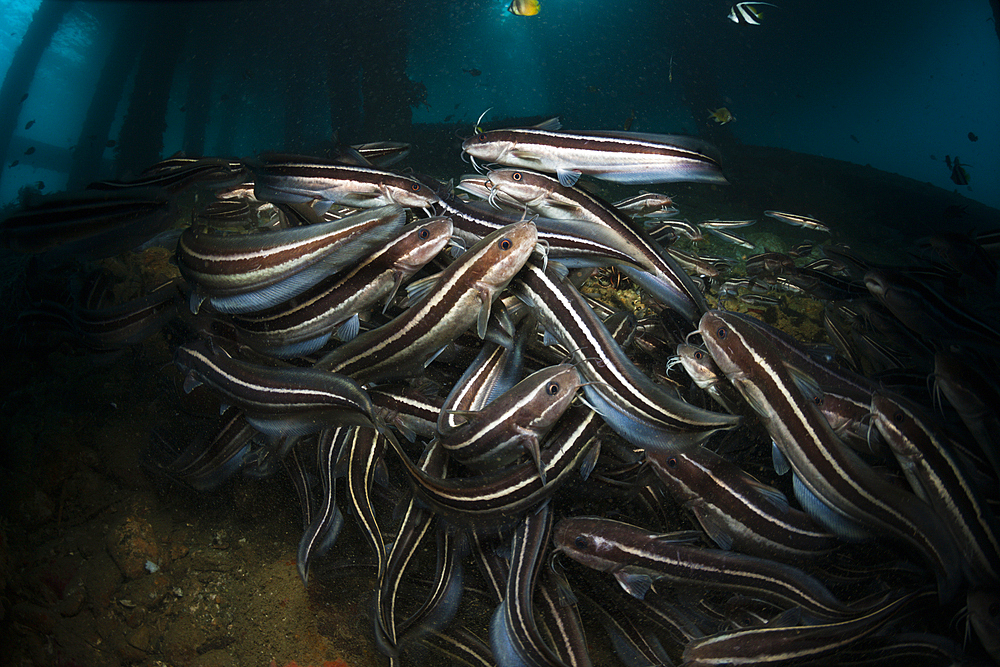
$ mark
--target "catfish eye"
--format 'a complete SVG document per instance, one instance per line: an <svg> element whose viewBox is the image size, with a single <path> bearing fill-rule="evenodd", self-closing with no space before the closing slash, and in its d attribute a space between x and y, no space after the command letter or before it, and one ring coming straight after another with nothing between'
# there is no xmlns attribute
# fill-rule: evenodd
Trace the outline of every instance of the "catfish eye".
<svg viewBox="0 0 1000 667"><path fill-rule="evenodd" d="M498 243L499 249L505 251L510 250L513 244L510 239L506 238L502 238Z"/></svg>
<svg viewBox="0 0 1000 667"><path fill-rule="evenodd" d="M413 192L417 192L421 190L422 187L420 183L415 183L411 185L411 189Z"/></svg>
<svg viewBox="0 0 1000 667"><path fill-rule="evenodd" d="M901 424L904 420L904 415L902 411L898 411L893 414L893 421L898 424Z"/></svg>
<svg viewBox="0 0 1000 667"><path fill-rule="evenodd" d="M475 138L481 143L483 143L487 141L486 133L481 133Z"/></svg>
<svg viewBox="0 0 1000 667"><path fill-rule="evenodd" d="M581 535L576 537L574 541L574 545L579 549L583 550L589 548L589 540L584 536Z"/></svg>
<svg viewBox="0 0 1000 667"><path fill-rule="evenodd" d="M677 458L675 457L671 457L666 460L667 467L672 468L676 468L678 464Z"/></svg>
<svg viewBox="0 0 1000 667"><path fill-rule="evenodd" d="M558 394L560 389L560 385L556 382L552 382L547 385L546 390L549 396L553 396Z"/></svg>
<svg viewBox="0 0 1000 667"><path fill-rule="evenodd" d="M699 361L703 359L704 355L705 354L701 351L699 350L694 352L692 356L693 356L694 359Z"/></svg>
<svg viewBox="0 0 1000 667"><path fill-rule="evenodd" d="M430 233L428 229L422 227L418 232L418 238L422 240L426 240L430 237Z"/></svg>
<svg viewBox="0 0 1000 667"><path fill-rule="evenodd" d="M724 327L719 327L717 330L717 336L720 340L725 339L728 333L727 329Z"/></svg>
<svg viewBox="0 0 1000 667"><path fill-rule="evenodd" d="M815 405L819 406L823 404L823 398L820 396L813 396L813 401Z"/></svg>
<svg viewBox="0 0 1000 667"><path fill-rule="evenodd" d="M522 174L519 172L513 172L511 175L511 179L515 181L520 181L522 178Z"/></svg>

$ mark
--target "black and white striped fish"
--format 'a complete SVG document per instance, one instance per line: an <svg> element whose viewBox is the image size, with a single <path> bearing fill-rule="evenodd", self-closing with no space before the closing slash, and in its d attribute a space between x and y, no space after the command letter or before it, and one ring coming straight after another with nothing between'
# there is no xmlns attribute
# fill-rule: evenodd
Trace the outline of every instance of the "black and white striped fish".
<svg viewBox="0 0 1000 667"><path fill-rule="evenodd" d="M716 148L694 137L613 131L558 132L558 120L532 128L516 128L481 131L463 143L463 150L473 158L484 162L531 169L556 174L561 184L567 187L575 184L581 174L588 174L604 180L625 183L656 183L684 181L714 183L727 183L720 168Z"/></svg>
<svg viewBox="0 0 1000 667"><path fill-rule="evenodd" d="M773 7L777 8L777 5L766 2L741 2L732 6L728 18L735 23L742 25L760 25L760 20L763 14L760 8L764 6Z"/></svg>

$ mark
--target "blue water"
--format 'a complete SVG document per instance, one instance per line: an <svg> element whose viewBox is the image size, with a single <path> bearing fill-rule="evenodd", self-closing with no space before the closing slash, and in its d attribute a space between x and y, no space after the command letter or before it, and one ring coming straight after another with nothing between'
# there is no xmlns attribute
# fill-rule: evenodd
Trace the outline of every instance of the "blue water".
<svg viewBox="0 0 1000 667"><path fill-rule="evenodd" d="M1000 46L988 2L968 0L948 2L819 3L785 0L764 15L761 26L737 25L728 20L729 2L630 0L542 0L538 17L515 17L506 12L507 0L386 3L386 12L403 12L407 38L406 76L426 86L426 103L412 108L413 123L472 123L489 108L485 123L512 117L559 115L567 129L608 129L705 134L709 109L726 106L737 119L726 127L739 142L785 148L872 166L948 189L1000 208ZM195 14L172 84L163 156L182 149L187 85L202 65L192 55L208 37L199 29L211 11L233 16L227 32L215 33L213 92L204 152L249 155L262 150L287 149L284 130L286 114L295 113L302 143L330 141L334 123L356 136L357 123L350 119L364 113L357 90L329 96L322 50L344 30L380 32L379 24L352 24L354 4L336 2L290 5L257 1L176 4ZM64 187L69 161L51 154L75 146L102 66L112 54L109 40L114 17L129 3L74 3L38 66L0 174L0 204L10 201L22 184L44 181L48 192ZM6 1L0 21L0 71L5 72L39 2L35 0ZM959 156L970 174L969 187L952 184L944 156ZM94 177L114 175L114 149L108 147ZM131 77L121 99L110 139L115 139L126 110ZM24 156L26 148L41 144L51 149ZM254 20L237 20L247 7L254 7ZM408 137L352 136L360 141Z"/></svg>

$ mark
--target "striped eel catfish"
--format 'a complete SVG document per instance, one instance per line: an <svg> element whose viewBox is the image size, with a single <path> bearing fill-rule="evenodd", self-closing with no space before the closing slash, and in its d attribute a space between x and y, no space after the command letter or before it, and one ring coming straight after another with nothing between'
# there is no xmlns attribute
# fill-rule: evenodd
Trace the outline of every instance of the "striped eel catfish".
<svg viewBox="0 0 1000 667"><path fill-rule="evenodd" d="M380 168L385 168L403 159L410 153L411 147L410 143L387 141L379 141L353 145L350 147L369 163Z"/></svg>
<svg viewBox="0 0 1000 667"><path fill-rule="evenodd" d="M736 220L726 220L712 219L698 222L699 227L721 229L735 229L742 228L754 225L757 221L756 219Z"/></svg>
<svg viewBox="0 0 1000 667"><path fill-rule="evenodd" d="M93 308L76 300L71 310L55 302L42 302L37 310L22 313L21 317L35 317L45 310L45 315L55 318L75 335L83 345L93 350L110 351L122 349L141 342L159 331L165 324L176 316L182 280L177 277L159 286L143 296L112 306Z"/></svg>
<svg viewBox="0 0 1000 667"><path fill-rule="evenodd" d="M204 300L208 299L214 308L222 312L243 313L272 307L303 292L329 274L351 265L397 234L406 220L402 207L391 205L326 223L275 231L227 235L189 228L182 233L177 246L177 263L181 273L193 286L191 301L192 312L196 313Z"/></svg>
<svg viewBox="0 0 1000 667"><path fill-rule="evenodd" d="M496 398L511 389L524 375L525 353L529 338L533 337L536 329L533 318L523 318L529 311L523 307L513 316L503 300L498 304L516 330L508 346L486 339L479 353L463 374L455 383L444 401L438 417L435 437L439 434L447 436L466 422L465 412L481 410ZM519 307L524 305L515 297L511 297Z"/></svg>
<svg viewBox="0 0 1000 667"><path fill-rule="evenodd" d="M509 564L506 546L509 542L510 536L516 525L511 527L486 526L482 527L472 526L466 531L472 546L471 552L481 576L486 596L495 604L499 604L505 596L506 586L509 575Z"/></svg>
<svg viewBox="0 0 1000 667"><path fill-rule="evenodd" d="M541 369L527 377L479 411L461 413L468 421L439 438L440 443L454 459L475 470L488 471L495 470L513 461L527 450L545 480L541 460L540 442L569 406L580 386L581 378L575 367L567 363Z"/></svg>
<svg viewBox="0 0 1000 667"><path fill-rule="evenodd" d="M162 191L155 188L126 193L86 192L70 194L59 194L40 198L0 222L0 246L22 253L47 253L55 259L79 258L85 260L95 260L116 255L140 245L167 227L172 220L172 204Z"/></svg>
<svg viewBox="0 0 1000 667"><path fill-rule="evenodd" d="M479 336L485 335L493 300L527 261L537 241L537 233L533 222L525 221L501 229L487 236L453 262L443 271L435 284L413 305L386 325L365 333L339 347L319 360L315 367L354 378L361 384L395 378L404 378L420 372L443 348L477 321Z"/></svg>
<svg viewBox="0 0 1000 667"><path fill-rule="evenodd" d="M259 312L231 318L241 338L256 350L280 357L301 356L311 353L326 344L335 328L339 326L338 335L345 341L357 335L359 324L358 313L370 307L382 299L391 300L402 283L435 257L451 239L453 223L447 218L430 218L411 223L373 253L343 273L324 279L298 296L293 302L287 302Z"/></svg>
<svg viewBox="0 0 1000 667"><path fill-rule="evenodd" d="M248 199L225 199L210 203L195 213L193 224L202 224L210 227L233 228L240 226L249 228L259 226L258 221L259 206L252 206Z"/></svg>
<svg viewBox="0 0 1000 667"><path fill-rule="evenodd" d="M150 463L159 471L171 478L187 484L198 491L210 491L218 487L243 467L245 455L249 452L251 440L259 433L247 422L244 411L231 406L220 417L220 421L208 439L197 439L168 461L166 451L146 458L145 463Z"/></svg>
<svg viewBox="0 0 1000 667"><path fill-rule="evenodd" d="M548 245L550 258L572 268L595 266L608 266L629 267L634 271L641 270L631 254L609 244L581 235L578 221L565 217L565 213L560 212L559 216L548 218L541 217L533 219L538 227L538 240ZM455 209L448 214L454 217L456 211L463 212L469 216L467 231L472 232L478 224L496 219L513 219L512 214L502 211L492 211L479 202L466 202L452 195L438 191L443 203L437 205ZM492 187L487 176L463 176L456 189L463 190L483 199L489 199L495 208L498 201L504 205L520 209L525 205L518 200ZM681 266L693 273L705 276L715 276L720 273L707 262L696 256L673 248L669 248L665 251ZM691 224L679 219L666 224L682 228L692 241L701 241L701 234ZM653 282L653 277L639 277L647 282ZM519 212L516 217L522 218L525 213ZM610 209L619 210L617 203ZM665 196L646 193L656 197Z"/></svg>
<svg viewBox="0 0 1000 667"><path fill-rule="evenodd" d="M379 424L370 399L355 381L343 376L312 368L262 366L233 358L224 351L210 349L208 344L200 341L176 349L174 362L185 375L184 387L187 392L204 383L220 395L224 404L240 407L246 412L248 421L261 432L275 437L315 433L327 427L342 424L375 426Z"/></svg>
<svg viewBox="0 0 1000 667"><path fill-rule="evenodd" d="M510 569L504 599L498 606L490 621L490 644L498 665L526 665L530 667L568 667L553 651L543 639L535 618L533 601L537 577L546 560L545 555L548 550L552 526L552 511L548 502L535 512L527 515L515 532L511 545Z"/></svg>
<svg viewBox="0 0 1000 667"><path fill-rule="evenodd" d="M654 227L648 229L651 236L664 246L668 246L674 243L681 235L694 242L704 241L704 237L700 229L687 220L678 220L676 219L663 221Z"/></svg>
<svg viewBox="0 0 1000 667"><path fill-rule="evenodd" d="M878 391L872 398L871 409L875 424L889 445L914 491L934 508L952 534L963 557L967 579L976 588L994 588L1000 585L1000 530L992 510L986 503L953 451L947 436L926 417L927 411L902 397Z"/></svg>
<svg viewBox="0 0 1000 667"><path fill-rule="evenodd" d="M671 534L657 534L640 527L600 517L566 517L556 525L553 538L557 550L589 568L612 574L625 591L642 600L659 579L682 585L741 593L783 607L800 607L811 618L842 620L853 617L862 611L841 602L817 579L794 567L766 559L723 550L689 545L699 534L690 530Z"/></svg>
<svg viewBox="0 0 1000 667"><path fill-rule="evenodd" d="M690 451L670 453L647 451L646 457L654 471L676 501L693 513L709 537L722 549L730 549L756 556L794 563L799 560L815 558L829 552L837 543L835 536L822 530L806 514L790 507L786 497L778 490L762 484L731 462L706 448L699 447Z"/></svg>
<svg viewBox="0 0 1000 667"><path fill-rule="evenodd" d="M545 268L536 260L531 260L512 285L513 291L534 310L540 323L568 349L573 351L575 364L587 384L584 389L586 399L614 430L631 443L641 447L669 450L694 446L715 431L734 427L739 421L738 417L707 411L680 400L655 383L631 362L574 286L565 279L564 268L554 263Z"/></svg>
<svg viewBox="0 0 1000 667"><path fill-rule="evenodd" d="M442 632L433 631L421 638L421 643L446 660L445 664L455 665L462 664L471 667L496 667L496 663L489 647L478 637L474 633L463 626L453 626Z"/></svg>
<svg viewBox="0 0 1000 667"><path fill-rule="evenodd" d="M646 216L652 213L663 213L674 214L678 212L673 206L672 198L667 195L643 191L639 194L614 202L614 207L618 210L633 216Z"/></svg>
<svg viewBox="0 0 1000 667"><path fill-rule="evenodd" d="M604 180L623 183L655 183L684 181L727 184L719 166L716 149L706 142L687 136L608 131L596 132L560 132L558 119L552 119L532 128L518 128L481 131L463 142L462 150L476 160L537 170L556 174L563 185L574 185L581 174L588 174Z"/></svg>
<svg viewBox="0 0 1000 667"><path fill-rule="evenodd" d="M641 629L634 619L633 614L623 613L613 597L617 592L612 590L609 596L592 596L574 591L574 597L586 604L588 615L596 617L608 636L617 655L627 665L666 665L673 664L657 636L645 627ZM643 627L650 623L644 620Z"/></svg>
<svg viewBox="0 0 1000 667"><path fill-rule="evenodd" d="M607 317L602 320L612 337L623 349L629 348L632 344L639 328L639 322L634 313L626 309L611 312ZM599 302L592 299L587 302L593 304Z"/></svg>
<svg viewBox="0 0 1000 667"><path fill-rule="evenodd" d="M397 643L396 605L403 578L422 544L436 523L434 512L420 504L414 494L407 505L399 525L396 537L388 551L385 569L375 593L375 633L377 645L382 652L392 657L398 656ZM442 447L433 444L427 447L419 463L419 468L429 476L442 478L446 475L448 456Z"/></svg>
<svg viewBox="0 0 1000 667"><path fill-rule="evenodd" d="M637 625L644 626L650 624L658 628L675 642L681 644L704 636L718 625L711 617L706 608L702 609L676 601L672 590L661 593L651 590L642 601L627 594L613 581L605 580L606 587L612 590L622 604L618 607L623 613L634 617ZM701 604L706 605L704 599Z"/></svg>
<svg viewBox="0 0 1000 667"><path fill-rule="evenodd" d="M715 618L717 614L711 607L705 595L695 593L701 600L697 602L671 586L661 592L651 588L641 600L627 591L612 577L594 576L593 570L583 567L564 568L574 587L574 592L580 591L594 602L600 601L606 612L623 621L628 621L623 627L637 627L650 636L663 637L668 640L666 645L673 651L692 639L703 637L717 628L721 621ZM554 567L564 562L554 556L552 562Z"/></svg>
<svg viewBox="0 0 1000 667"><path fill-rule="evenodd" d="M544 631L549 644L562 662L573 667L586 667L592 664L590 659L584 627L577 603L572 597L572 592L564 578L551 567L544 567L540 573L540 579L538 583L538 599L539 623Z"/></svg>
<svg viewBox="0 0 1000 667"><path fill-rule="evenodd" d="M377 568L377 576L380 581L385 572L386 560L385 543L371 501L371 486L378 466L382 461L386 445L386 438L376 430L368 427L353 426L342 430L339 438L342 442L343 456L347 463L347 497L354 515L376 556Z"/></svg>
<svg viewBox="0 0 1000 667"><path fill-rule="evenodd" d="M376 415L385 423L395 428L411 442L415 442L417 436L427 439L435 438L438 434L436 423L442 409L442 398L426 396L416 389L398 385L381 385L376 388L370 388L368 392L376 411Z"/></svg>
<svg viewBox="0 0 1000 667"><path fill-rule="evenodd" d="M416 180L372 167L338 164L314 157L276 154L264 157L260 164L253 166L255 178L255 196L261 200L286 203L302 203L315 202L319 210L327 209L334 203L360 208L372 208L392 204L406 207L427 208L437 200L437 196L430 188Z"/></svg>
<svg viewBox="0 0 1000 667"><path fill-rule="evenodd" d="M667 363L667 372L671 369L675 363L680 363L693 382L728 412L735 413L739 411L740 403L726 393L728 386L723 376L706 350L686 343L679 343L676 349L676 355Z"/></svg>
<svg viewBox="0 0 1000 667"><path fill-rule="evenodd" d="M431 581L430 592L418 609L409 616L397 629L399 646L404 646L413 642L429 632L447 627L453 619L463 596L465 578L463 561L469 553L468 542L463 531L459 527L443 525L436 532L436 542L437 560L434 575Z"/></svg>
<svg viewBox="0 0 1000 667"><path fill-rule="evenodd" d="M704 230L717 237L725 242L730 243L749 250L754 250L758 245L738 235L725 229L709 226L701 225Z"/></svg>
<svg viewBox="0 0 1000 667"><path fill-rule="evenodd" d="M339 535L345 519L336 502L336 477L335 470L343 449L344 435L348 427L335 427L320 431L316 449L322 500L318 510L300 539L296 561L298 572L304 584L308 585L309 563L313 556L321 555L333 545Z"/></svg>
<svg viewBox="0 0 1000 667"><path fill-rule="evenodd" d="M934 375L935 391L940 390L955 410L991 464L995 478L1000 476L1000 390L982 370L970 364L971 360L967 355L961 356L940 351L935 354Z"/></svg>
<svg viewBox="0 0 1000 667"><path fill-rule="evenodd" d="M281 462L295 490L300 503L304 532L311 525L317 513L318 508L312 491L315 480L319 478L318 469L319 460L308 464L310 450L319 450L319 434L314 438L298 438L288 450ZM243 413L236 408L230 408L237 413ZM315 459L320 459L318 454Z"/></svg>
<svg viewBox="0 0 1000 667"><path fill-rule="evenodd" d="M880 439L874 437L870 427L871 403L830 392L812 393L811 397L834 431L845 443L859 453L878 459L886 458L890 456Z"/></svg>
<svg viewBox="0 0 1000 667"><path fill-rule="evenodd" d="M927 594L919 592L901 595L867 614L836 622L812 625L786 624L778 623L762 627L755 627L717 634L690 642L684 649L683 658L685 667L728 667L736 665L762 665L771 666L801 664L839 664L838 658L841 652L864 639L881 628L905 608L919 603Z"/></svg>
<svg viewBox="0 0 1000 667"><path fill-rule="evenodd" d="M796 494L805 510L831 530L841 535L857 539L871 530L882 530L914 548L936 572L942 602L952 599L961 581L960 557L953 538L932 509L915 496L888 483L839 440L814 403L804 397L784 365L785 359L769 341L768 337L747 320L724 311L711 311L703 316L699 328L702 338L719 367L741 392L763 421L777 448L795 472Z"/></svg>
<svg viewBox="0 0 1000 667"><path fill-rule="evenodd" d="M454 186L455 189L469 194L482 200L488 200L493 195L493 208L501 210L505 207L516 209L522 209L520 202L501 193L494 193L489 183L488 176L477 173L475 174L466 174L462 175L458 183ZM496 206L499 201L500 206Z"/></svg>
<svg viewBox="0 0 1000 667"><path fill-rule="evenodd" d="M187 158L173 157L162 161L146 169L136 179L129 181L103 181L93 182L86 186L88 190L124 192L145 188L160 188L171 194L176 194L190 186L196 185L213 189L236 185L243 182L248 174L248 169L242 163L216 158Z"/></svg>
<svg viewBox="0 0 1000 667"><path fill-rule="evenodd" d="M556 180L546 175L513 169L499 169L488 172L489 182L495 192L502 192L541 214L554 218L573 221L573 228L580 236L606 244L628 255L639 270L630 265L621 265L621 270L655 296L693 321L707 309L705 298L694 282L643 228L602 199L583 190L562 185Z"/></svg>
<svg viewBox="0 0 1000 667"><path fill-rule="evenodd" d="M868 290L905 325L915 333L941 343L965 344L994 355L1000 346L1000 327L995 318L988 315L987 309L967 307L948 298L926 283L906 273L887 269L876 269L868 272L864 279Z"/></svg>
<svg viewBox="0 0 1000 667"><path fill-rule="evenodd" d="M610 243L581 234L577 224L570 221L543 217L535 217L531 219L537 227L539 243L546 247L549 259L558 261L571 268L634 265L634 260L630 254ZM523 212L499 211L484 202L467 202L443 189L438 189L440 200L431 207L435 213L451 217L455 225L455 234L471 245L484 236L500 228L525 219Z"/></svg>
<svg viewBox="0 0 1000 667"><path fill-rule="evenodd" d="M600 448L598 434L603 422L595 412L585 406L572 406L548 438L540 456L542 474L534 461L525 462L501 471L479 476L438 478L427 474L413 463L402 449L394 446L420 499L438 513L455 523L477 527L497 528L550 498L576 471L585 480L596 463Z"/></svg>
<svg viewBox="0 0 1000 667"><path fill-rule="evenodd" d="M766 210L764 215L780 221L790 225L830 233L830 228L818 220L812 217L796 214L782 212L771 210Z"/></svg>
<svg viewBox="0 0 1000 667"><path fill-rule="evenodd" d="M834 393L870 403L871 397L878 385L873 380L835 364L821 361L802 343L783 331L761 321L746 313L729 312L726 316L740 318L753 326L768 338L769 343L778 349L783 364L792 374L793 379L807 377L823 391Z"/></svg>
<svg viewBox="0 0 1000 667"><path fill-rule="evenodd" d="M447 436L468 421L461 413L478 411L487 405L491 400L512 388L523 371L523 350L527 337L526 328L522 327L519 331L521 344L515 343L515 347L521 347L521 363L512 363L512 348L507 348L495 343L486 341L477 357L454 385L444 402L437 421L437 432Z"/></svg>

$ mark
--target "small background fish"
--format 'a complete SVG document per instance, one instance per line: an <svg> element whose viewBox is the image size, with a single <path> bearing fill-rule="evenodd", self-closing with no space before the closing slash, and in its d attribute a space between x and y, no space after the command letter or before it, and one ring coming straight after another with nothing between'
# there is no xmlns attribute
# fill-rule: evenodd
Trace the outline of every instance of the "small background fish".
<svg viewBox="0 0 1000 667"><path fill-rule="evenodd" d="M721 125L728 123L736 119L726 107L722 107L712 111L710 110L709 118Z"/></svg>
<svg viewBox="0 0 1000 667"><path fill-rule="evenodd" d="M743 2L735 4L732 8L728 18L735 23L745 25L760 25L760 20L764 14L760 8L764 6L773 7L777 8L777 5L766 2Z"/></svg>
<svg viewBox="0 0 1000 667"><path fill-rule="evenodd" d="M517 16L534 16L538 14L540 10L540 5L539 0L513 0L508 7L509 12Z"/></svg>
<svg viewBox="0 0 1000 667"><path fill-rule="evenodd" d="M969 185L969 176L966 170L960 163L958 156L949 162L946 155L946 163L951 169L951 180L957 185Z"/></svg>

